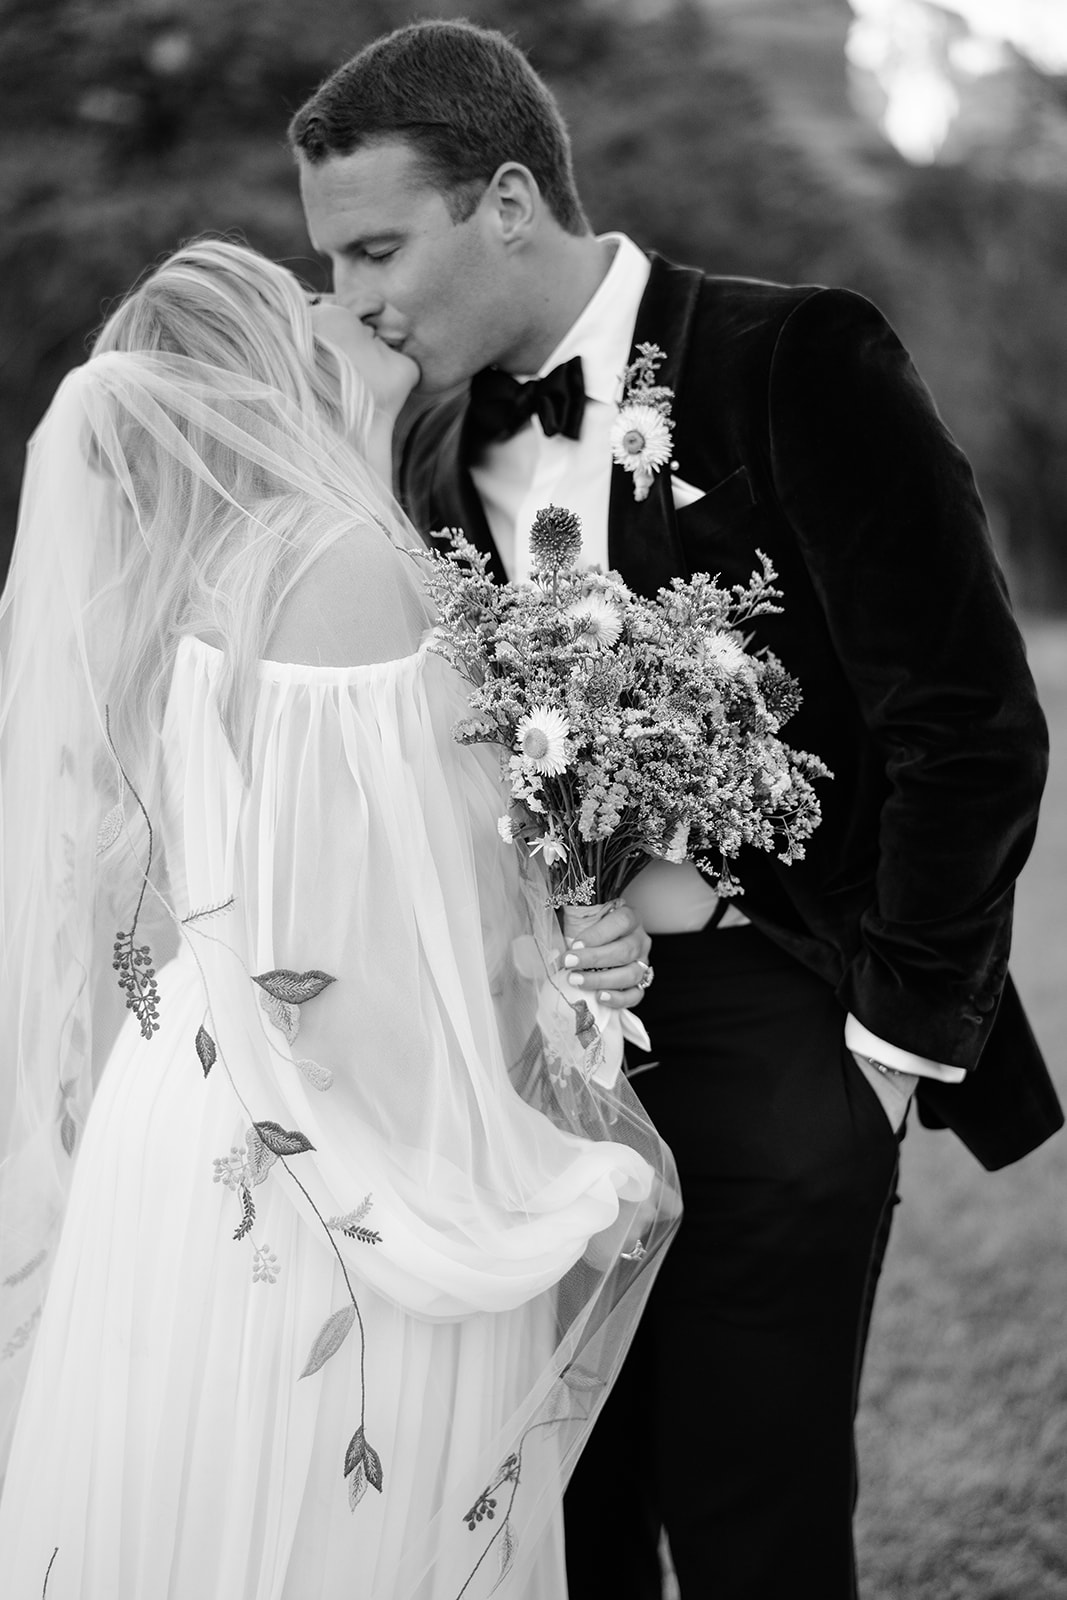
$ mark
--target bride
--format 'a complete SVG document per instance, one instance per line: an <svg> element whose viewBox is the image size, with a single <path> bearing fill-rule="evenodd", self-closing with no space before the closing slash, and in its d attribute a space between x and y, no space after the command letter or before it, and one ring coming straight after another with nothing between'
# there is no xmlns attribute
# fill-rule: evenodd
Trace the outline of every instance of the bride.
<svg viewBox="0 0 1067 1600"><path fill-rule="evenodd" d="M387 469L390 428L416 370L334 306L313 311L290 274L236 245L201 241L170 258L113 313L86 364L66 377L31 445L12 572L0 608L0 1120L0 1383L7 1414L19 1408L0 1511L0 1565L11 1600L457 1600L490 1594L556 1600L565 1594L559 1505L563 1486L623 1356L678 1211L671 1160L623 1079L607 1088L547 1049L534 1019L561 942L537 880L497 838L502 796L496 757L452 741L465 687L431 648L417 541L368 461ZM601 950L623 999L634 939Z"/></svg>

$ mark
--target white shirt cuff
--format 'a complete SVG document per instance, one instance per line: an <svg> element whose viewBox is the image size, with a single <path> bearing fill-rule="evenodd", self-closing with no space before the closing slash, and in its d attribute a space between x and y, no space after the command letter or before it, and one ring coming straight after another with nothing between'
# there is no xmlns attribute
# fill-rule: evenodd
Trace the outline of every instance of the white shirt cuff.
<svg viewBox="0 0 1067 1600"><path fill-rule="evenodd" d="M919 1056L881 1039L865 1027L853 1014L848 1013L845 1026L845 1044L855 1054L872 1057L885 1065L907 1073L951 1083L963 1082L967 1074L964 1068L939 1062Z"/></svg>

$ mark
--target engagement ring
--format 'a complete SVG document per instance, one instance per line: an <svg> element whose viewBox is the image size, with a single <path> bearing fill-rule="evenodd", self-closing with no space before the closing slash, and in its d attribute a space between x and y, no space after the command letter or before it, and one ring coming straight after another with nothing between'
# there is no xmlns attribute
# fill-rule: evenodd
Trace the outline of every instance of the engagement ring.
<svg viewBox="0 0 1067 1600"><path fill-rule="evenodd" d="M638 965L644 969L644 973L637 986L643 990L647 990L653 982L654 976L654 969L651 963L639 960Z"/></svg>

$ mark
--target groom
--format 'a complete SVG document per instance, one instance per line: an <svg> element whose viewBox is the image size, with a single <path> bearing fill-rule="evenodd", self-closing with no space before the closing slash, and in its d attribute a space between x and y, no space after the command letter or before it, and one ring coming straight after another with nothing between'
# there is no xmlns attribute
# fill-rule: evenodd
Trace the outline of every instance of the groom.
<svg viewBox="0 0 1067 1600"><path fill-rule="evenodd" d="M290 130L312 242L331 259L338 299L421 366L421 393L435 398L407 439L400 488L421 530L459 524L490 556L497 576L525 574L532 513L552 500L580 514L587 560L615 568L642 595L696 571L743 583L766 551L784 593L783 614L759 619L755 643L775 650L805 694L787 737L824 758L836 776L821 786L824 821L799 865L752 853L739 866L745 897L726 914L695 867L654 863L629 894L655 939L656 979L642 1012L655 1047L635 1085L678 1159L687 1210L630 1359L567 1496L570 1600L650 1600L660 1592L657 1538L666 1527L684 1600L769 1600L796 1587L827 1600L853 1597L853 1423L859 1367L895 1183L898 1137L915 1084L923 1122L952 1128L988 1169L1017 1160L1059 1128L1063 1117L1007 972L1014 881L1030 850L1046 762L1045 729L971 474L893 332L870 303L849 292L708 277L589 230L574 184L566 132L549 91L502 35L465 24L419 23L378 40L333 75L298 113ZM673 426L673 446L644 499L619 434L620 373L649 345Z"/></svg>

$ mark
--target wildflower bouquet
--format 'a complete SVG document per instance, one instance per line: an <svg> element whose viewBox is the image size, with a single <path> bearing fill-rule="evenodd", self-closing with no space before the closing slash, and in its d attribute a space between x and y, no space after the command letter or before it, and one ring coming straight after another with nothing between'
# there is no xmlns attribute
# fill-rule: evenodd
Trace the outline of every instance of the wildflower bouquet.
<svg viewBox="0 0 1067 1600"><path fill-rule="evenodd" d="M697 861L723 895L741 892L729 866L745 845L776 851L783 862L798 860L821 815L811 779L830 774L818 758L789 748L779 731L801 702L797 684L768 652L747 653L740 631L753 617L780 609L773 568L765 556L748 584L725 590L706 574L675 582L651 601L634 595L616 573L577 569L581 526L572 512L552 505L538 513L531 536L532 580L499 585L487 575L487 559L456 530L446 531L453 548L428 562L428 586L440 614L431 645L472 683L471 714L453 730L459 743L497 743L512 804L499 824L502 837L543 858L555 907L582 906L615 899L650 857Z"/></svg>

